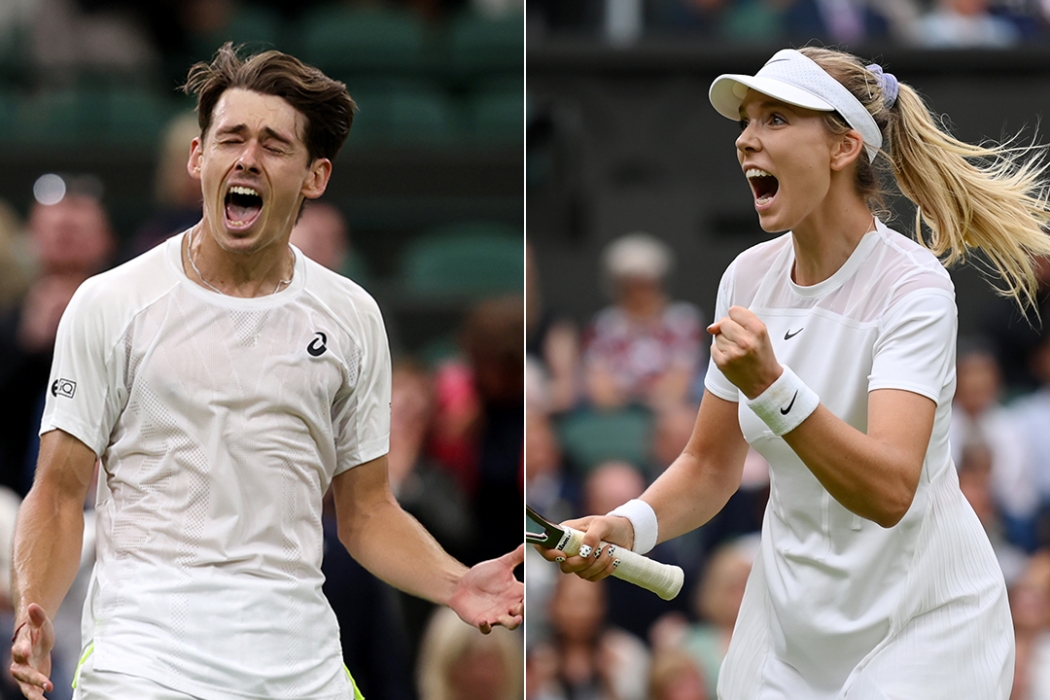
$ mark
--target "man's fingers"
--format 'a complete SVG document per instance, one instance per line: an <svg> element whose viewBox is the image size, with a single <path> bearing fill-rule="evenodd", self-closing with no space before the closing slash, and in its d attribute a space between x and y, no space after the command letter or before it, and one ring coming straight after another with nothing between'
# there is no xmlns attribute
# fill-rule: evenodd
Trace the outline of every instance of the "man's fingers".
<svg viewBox="0 0 1050 700"><path fill-rule="evenodd" d="M506 554L501 557L512 569L515 568L523 563L525 554L524 544L520 544L514 551Z"/></svg>
<svg viewBox="0 0 1050 700"><path fill-rule="evenodd" d="M28 607L28 617L31 625L40 628L44 626L48 619L46 613L42 607L35 603L31 603Z"/></svg>
<svg viewBox="0 0 1050 700"><path fill-rule="evenodd" d="M44 692L51 692L53 685L46 676L30 666L18 663L14 663L11 667L11 675L18 681L24 692L26 688L36 688L42 698Z"/></svg>

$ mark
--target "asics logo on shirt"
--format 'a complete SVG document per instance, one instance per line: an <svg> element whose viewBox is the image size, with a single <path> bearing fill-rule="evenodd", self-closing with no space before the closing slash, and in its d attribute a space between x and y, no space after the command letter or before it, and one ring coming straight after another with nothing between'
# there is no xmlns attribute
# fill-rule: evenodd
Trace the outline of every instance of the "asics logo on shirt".
<svg viewBox="0 0 1050 700"><path fill-rule="evenodd" d="M801 332L805 328L801 328L796 331L792 332L790 330L786 331L784 336L784 340L788 340L792 338Z"/></svg>
<svg viewBox="0 0 1050 700"><path fill-rule="evenodd" d="M54 397L63 396L69 398L73 398L76 388L76 382L68 379L61 378L55 380L51 387L51 392Z"/></svg>
<svg viewBox="0 0 1050 700"><path fill-rule="evenodd" d="M790 403L788 404L786 408L781 408L779 412L783 415L787 415L790 412L797 397L798 391L796 391L792 398Z"/></svg>
<svg viewBox="0 0 1050 700"><path fill-rule="evenodd" d="M327 348L326 344L327 338L323 332L315 332L316 337L311 341L307 347L307 352L314 357L318 357L326 352Z"/></svg>

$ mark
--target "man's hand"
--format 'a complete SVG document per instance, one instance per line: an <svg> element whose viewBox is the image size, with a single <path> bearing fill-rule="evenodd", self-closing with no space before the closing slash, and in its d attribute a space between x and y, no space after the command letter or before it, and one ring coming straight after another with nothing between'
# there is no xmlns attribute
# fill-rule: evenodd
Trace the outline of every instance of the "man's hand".
<svg viewBox="0 0 1050 700"><path fill-rule="evenodd" d="M54 628L43 608L32 602L27 609L28 616L18 627L13 641L11 673L17 681L24 697L30 700L44 700L44 692L51 692L54 686L48 677L51 671L51 659L50 654L55 642Z"/></svg>
<svg viewBox="0 0 1050 700"><path fill-rule="evenodd" d="M520 545L515 550L498 558L478 563L466 572L458 582L449 604L462 620L476 627L484 634L491 632L492 627L498 625L515 630L522 622L524 609L524 585L513 576L514 569L522 563L524 558L524 545Z"/></svg>

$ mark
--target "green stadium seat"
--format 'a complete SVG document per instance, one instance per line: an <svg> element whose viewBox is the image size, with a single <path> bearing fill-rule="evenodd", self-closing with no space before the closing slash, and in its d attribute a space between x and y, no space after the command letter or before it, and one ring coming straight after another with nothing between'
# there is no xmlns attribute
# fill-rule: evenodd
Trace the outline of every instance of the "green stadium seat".
<svg viewBox="0 0 1050 700"><path fill-rule="evenodd" d="M359 89L354 85L350 85L350 92L358 106L351 132L351 144L368 143L409 143L415 145L428 142L442 142L453 137L458 133L460 122L454 101L441 90L425 82L409 81L387 81L383 83L370 82Z"/></svg>
<svg viewBox="0 0 1050 700"><path fill-rule="evenodd" d="M567 415L558 422L557 428L563 452L566 458L573 467L585 473L605 461L620 460L628 462L640 469L645 469L648 459L648 451L652 426L652 418L649 412L640 408L633 407L612 411L602 411L587 409L580 410Z"/></svg>
<svg viewBox="0 0 1050 700"><path fill-rule="evenodd" d="M466 126L471 137L504 141L522 142L524 138L525 118L524 84L519 80L505 80L489 84L474 90L468 98L466 109Z"/></svg>
<svg viewBox="0 0 1050 700"><path fill-rule="evenodd" d="M413 297L438 301L442 298L477 298L503 293L522 293L524 286L523 234L521 229L500 224L480 223L448 225L429 230L410 242L402 258L402 282L407 293Z"/></svg>
<svg viewBox="0 0 1050 700"><path fill-rule="evenodd" d="M189 40L191 54L197 60L208 60L223 43L231 41L236 45L246 45L252 52L274 48L288 50L282 28L282 21L277 13L266 8L242 4L231 18L227 26L211 32L192 35Z"/></svg>
<svg viewBox="0 0 1050 700"><path fill-rule="evenodd" d="M446 33L448 57L454 70L460 74L477 75L499 73L521 73L524 67L524 17L519 14L513 14L499 20L489 19L475 12L466 11L454 18Z"/></svg>
<svg viewBox="0 0 1050 700"><path fill-rule="evenodd" d="M142 146L154 144L167 120L172 115L172 105L162 97L150 91L80 87L42 92L21 103L16 119L16 128L21 138L32 143L73 143L90 140L109 144Z"/></svg>
<svg viewBox="0 0 1050 700"><path fill-rule="evenodd" d="M134 142L146 145L156 144L164 127L176 111L172 108L178 103L164 99L151 91L113 90L104 95L109 110L106 119L106 129L111 142Z"/></svg>
<svg viewBox="0 0 1050 700"><path fill-rule="evenodd" d="M352 7L337 5L325 5L307 14L302 20L299 40L301 56L306 62L318 67L330 75L345 80L354 75L373 73L413 73L422 69L426 62L426 33L421 19L407 10L382 7Z"/></svg>

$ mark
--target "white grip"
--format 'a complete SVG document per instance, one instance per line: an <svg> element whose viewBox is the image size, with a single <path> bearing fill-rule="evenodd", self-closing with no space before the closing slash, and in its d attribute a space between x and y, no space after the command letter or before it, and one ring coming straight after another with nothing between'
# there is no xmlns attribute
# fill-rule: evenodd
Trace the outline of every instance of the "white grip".
<svg viewBox="0 0 1050 700"><path fill-rule="evenodd" d="M620 546L616 546L613 559L619 559L620 563L614 570L612 576L653 592L665 600L671 600L677 596L684 584L684 572L680 567L659 562ZM556 548L571 556L577 555L583 541L584 533L562 525L565 534L562 540ZM602 542L600 546L604 555L609 544Z"/></svg>

